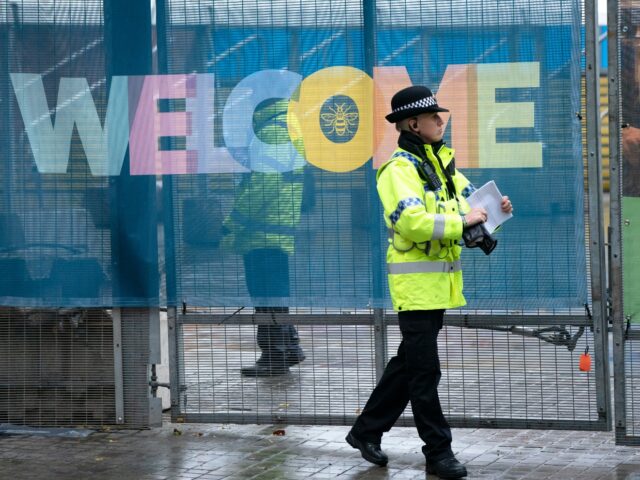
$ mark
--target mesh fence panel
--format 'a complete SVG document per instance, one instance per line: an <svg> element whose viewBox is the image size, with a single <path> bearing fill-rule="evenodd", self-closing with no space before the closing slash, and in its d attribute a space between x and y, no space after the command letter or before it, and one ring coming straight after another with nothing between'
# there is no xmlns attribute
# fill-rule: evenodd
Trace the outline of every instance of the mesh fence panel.
<svg viewBox="0 0 640 480"><path fill-rule="evenodd" d="M360 412L376 383L376 368L381 359L394 356L401 339L393 314L385 319L382 352L378 347L376 337L382 335L370 313L364 311L313 313L297 311L289 316L276 316L273 320L279 324L295 324L306 359L291 367L287 374L261 378L241 376L241 368L252 367L261 356L256 344L256 323L263 325L270 323L249 314L226 314L219 310L217 314L191 313L178 315L177 339L180 370L178 376L179 403L174 411L175 418L188 421L274 422L308 424L350 424ZM580 356L585 350L594 351L594 339L588 320L574 321L575 325L537 325L534 318L511 319L510 323L469 326L454 315L449 316L438 340L443 374L439 389L443 410L454 426L473 426L594 429L602 427L597 395L598 381L594 370L582 371L578 368ZM410 409L398 420L402 424L412 424ZM306 318L303 324L296 320L297 316Z"/></svg>
<svg viewBox="0 0 640 480"><path fill-rule="evenodd" d="M575 428L583 428L585 424L599 420L598 406L596 400L596 382L594 372L580 372L577 367L578 356L588 346L593 352L593 337L586 333L579 341L579 352L547 343L537 338L514 335L513 331L521 327L511 327L499 329L447 327L439 335L439 347L443 371L439 392L444 412L458 425L474 425L483 424L487 426L535 425L542 426L551 421L565 421L566 425L573 424ZM389 334L391 352L395 351L401 339L399 330L394 329ZM540 331L546 327L541 325L528 325L528 329ZM567 327L569 334L577 334L581 327Z"/></svg>
<svg viewBox="0 0 640 480"><path fill-rule="evenodd" d="M21 425L62 426L78 425L95 426L115 424L115 413L113 353L113 329L111 314L104 310L67 309L58 311L2 308L0 314L0 422Z"/></svg>
<svg viewBox="0 0 640 480"><path fill-rule="evenodd" d="M614 333L616 361L616 385L617 409L616 438L618 443L640 445L640 430L638 370L638 314L640 307L636 293L640 283L638 264L638 226L640 222L638 211L640 192L638 179L640 174L640 152L638 148L640 136L640 105L638 101L640 38L640 3L635 1L619 1L618 6L616 31L619 35L617 46L618 64L612 65L619 79L617 122L622 128L613 131L622 135L611 141L616 144L620 154L619 170L611 178L619 184L612 186L612 206L617 199L620 217L612 215L612 227L621 237L620 245L622 261L621 270L619 261L614 263L613 275L615 284L614 295L621 297L621 301L614 303L621 311L615 311Z"/></svg>
<svg viewBox="0 0 640 480"><path fill-rule="evenodd" d="M375 385L374 355L372 327L360 325L311 325L297 326L307 358L299 365L292 367L293 375L281 376L263 379L240 376L240 368L253 366L257 358L254 346L254 327L249 325L218 326L206 325L183 325L182 334L184 376L181 383L185 389L180 397L181 409L189 418L207 418L218 421L263 422L268 419L297 423L343 424L347 418L355 416Z"/></svg>

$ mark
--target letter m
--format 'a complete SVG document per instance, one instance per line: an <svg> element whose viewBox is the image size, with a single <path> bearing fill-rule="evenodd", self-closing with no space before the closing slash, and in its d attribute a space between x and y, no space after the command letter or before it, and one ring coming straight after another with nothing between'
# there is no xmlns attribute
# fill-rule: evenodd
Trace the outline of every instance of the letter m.
<svg viewBox="0 0 640 480"><path fill-rule="evenodd" d="M128 143L129 131L128 106L128 85L126 76L114 76L112 79L104 129L102 127L88 83L85 78L61 78L55 112L55 127L52 122L41 75L37 74L11 73L11 79L38 171L42 173L66 173L68 164L72 132L75 124L93 176L119 175Z"/></svg>

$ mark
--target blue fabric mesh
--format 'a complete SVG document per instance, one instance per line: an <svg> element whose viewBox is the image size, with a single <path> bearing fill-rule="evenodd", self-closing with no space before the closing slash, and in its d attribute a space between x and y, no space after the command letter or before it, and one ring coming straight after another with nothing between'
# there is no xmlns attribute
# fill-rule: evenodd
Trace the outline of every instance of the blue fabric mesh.
<svg viewBox="0 0 640 480"><path fill-rule="evenodd" d="M0 6L0 43L10 47L0 52L0 91L7 102L0 102L3 216L0 220L0 303L7 305L171 305L232 306L253 305L244 266L247 254L260 248L279 249L289 257L289 296L260 297L262 306L390 307L385 276L386 232L374 180L380 159L370 160L381 142L391 154L395 133L382 134L391 93L364 80L394 71L407 74L402 81L430 86L443 106L453 110L444 138L457 152L458 166L477 187L492 179L513 201L517 215L500 230L498 249L487 258L476 250L463 252L465 292L471 308L520 310L578 308L587 301L583 173L580 124L574 113L580 110L580 3L568 1L518 1L505 4L482 0L442 3L419 0L408 2L377 1L377 19L367 17L359 1L306 2L283 0L273 2L184 0L159 3L157 28L159 75L190 75L183 90L177 77L166 87L182 94L158 100L155 115L172 114L155 137L133 144L134 131L152 131L153 119L144 117L145 75L151 75L151 46L126 48L116 42L129 26L104 24L104 4L87 0L73 3L65 16L45 15L31 1L20 23L13 21L8 8ZM76 122L61 139L70 143L67 167L52 171L43 168L45 140L29 130L40 116L27 112L33 78L11 74L39 74L52 129L64 119L65 109L76 113ZM113 110L113 125L129 125L130 141L121 168L100 174L88 157L101 138L85 129L93 107L103 128L120 84L129 110ZM535 87L525 75L517 86L490 72L506 64L537 65ZM532 123L501 123L501 112L490 105L533 105ZM541 145L540 165L521 165L528 148L516 144ZM515 144L514 156L486 155L488 145ZM85 103L78 86L63 78L85 78L92 104ZM228 214L243 202L243 226L232 225ZM164 256L158 264L157 231L163 231ZM286 106L272 111L262 102L281 99ZM446 79L462 82L445 96ZM121 85L114 76L128 76ZM326 86L342 81L340 89ZM370 107L380 97L380 107Z"/></svg>

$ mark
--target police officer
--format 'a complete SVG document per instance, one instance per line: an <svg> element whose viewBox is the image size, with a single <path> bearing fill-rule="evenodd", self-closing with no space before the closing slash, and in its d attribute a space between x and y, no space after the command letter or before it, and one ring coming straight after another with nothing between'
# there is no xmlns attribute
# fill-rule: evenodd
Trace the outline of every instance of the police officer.
<svg viewBox="0 0 640 480"><path fill-rule="evenodd" d="M223 242L224 246L243 256L247 288L254 303L256 313L285 314L289 311L287 306L260 306L261 302L279 300L283 302L290 295L289 274L289 256L294 253L296 227L299 223L303 193L303 177L302 168L294 168L291 172L289 163L294 157L287 126L287 115L288 101L284 99L268 99L256 107L253 119L253 130L260 141L249 147L254 168L263 162L259 168L267 171L254 171L245 175L235 199L233 209L223 225L227 234ZM293 325L270 324L257 326L257 343L261 351L261 356L253 366L241 368L241 374L247 376L269 376L287 374L290 367L303 361L305 356L300 344L298 333Z"/></svg>
<svg viewBox="0 0 640 480"><path fill-rule="evenodd" d="M431 91L423 86L412 86L397 92L391 100L392 112L385 117L400 131L397 149L377 173L377 189L384 208L385 221L389 231L389 245L387 253L388 280L393 306L397 312L402 339L396 356L390 360L379 382L345 440L369 461L384 467L389 459L380 447L382 435L391 428L410 401L417 430L423 442L427 471L449 480L467 476L466 468L455 458L451 448L451 431L442 411L437 390L441 374L437 342L446 309L461 307L466 303L462 293L462 277L459 242L464 228L487 221L487 212L480 208L471 209L466 199L474 190L473 185L454 166L454 151L443 143L444 123L439 113L449 111L439 106ZM502 197L502 211L511 212L512 207L508 197Z"/></svg>

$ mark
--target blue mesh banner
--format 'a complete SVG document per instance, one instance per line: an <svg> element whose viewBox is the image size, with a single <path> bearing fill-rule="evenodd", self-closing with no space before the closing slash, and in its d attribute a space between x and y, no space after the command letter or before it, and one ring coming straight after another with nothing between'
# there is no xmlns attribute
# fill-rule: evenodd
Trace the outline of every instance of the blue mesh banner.
<svg viewBox="0 0 640 480"><path fill-rule="evenodd" d="M397 131L383 120L394 92L411 84L425 84L437 92L438 102L451 110L445 140L456 149L456 164L478 187L491 179L515 204L515 217L500 230L498 249L488 258L477 250L464 251L465 291L470 308L542 311L581 307L587 302L584 236L584 181L581 155L580 110L580 3L557 1L499 3L484 0L442 3L421 1L363 3L349 0L315 3L292 1L260 2L192 1L169 2L163 11L159 34L167 37L161 63L174 82L194 85L190 98L176 106L174 113L189 112L191 132L166 149L192 159L179 174L164 177L172 202L166 238L168 268L176 282L169 289L169 303L209 306L389 307L385 262L387 239L375 186L376 171L396 147Z"/></svg>
<svg viewBox="0 0 640 480"><path fill-rule="evenodd" d="M51 2L23 1L0 3L0 120L0 157L2 161L0 228L0 304L16 306L71 306L154 305L159 303L155 192L155 178L130 175L128 148L130 121L135 110L135 75L151 73L150 6L88 0Z"/></svg>
<svg viewBox="0 0 640 480"><path fill-rule="evenodd" d="M364 2L344 0L326 2L193 0L157 1L156 23L146 2L82 0L54 2L52 8L36 1L0 2L0 57L0 114L0 156L3 160L0 226L0 304L23 306L109 306L183 304L205 306L390 307L385 271L386 233L375 185L376 172L395 148L398 133L384 119L392 95L403 86L424 84L435 90L439 103L450 109L445 140L456 150L456 166L478 186L492 179L513 202L516 215L498 232L499 248L488 258L475 249L463 252L465 292L470 308L533 311L579 308L587 301L584 212L580 122L580 3L562 0L502 2L475 0L440 3L417 0ZM158 265L158 237L163 241L164 257ZM156 69L153 63L152 38L157 40ZM166 282L166 297L158 292Z"/></svg>

